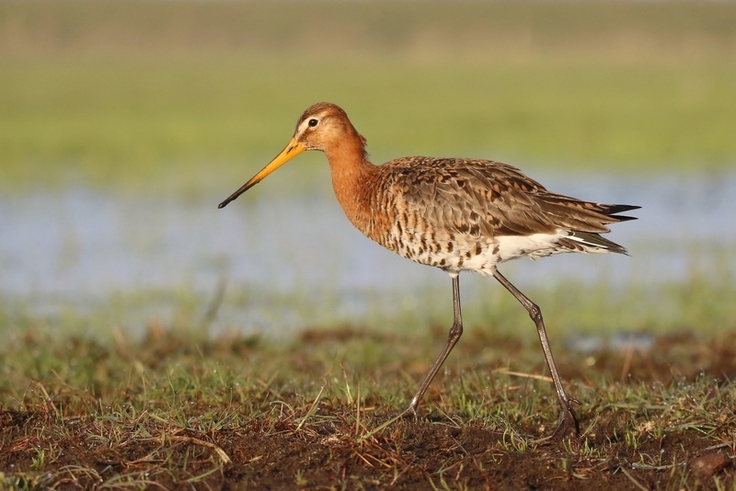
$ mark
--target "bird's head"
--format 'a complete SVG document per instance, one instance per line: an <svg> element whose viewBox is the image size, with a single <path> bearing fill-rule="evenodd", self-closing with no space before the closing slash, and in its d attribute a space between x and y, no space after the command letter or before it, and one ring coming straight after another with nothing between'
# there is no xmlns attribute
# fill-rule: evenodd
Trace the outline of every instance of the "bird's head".
<svg viewBox="0 0 736 491"><path fill-rule="evenodd" d="M344 110L334 104L322 102L309 107L298 120L294 134L288 145L268 164L234 193L221 203L217 208L222 208L284 164L301 153L308 150L317 150L326 152L344 145L357 144L363 149L365 145L365 139L356 132Z"/></svg>

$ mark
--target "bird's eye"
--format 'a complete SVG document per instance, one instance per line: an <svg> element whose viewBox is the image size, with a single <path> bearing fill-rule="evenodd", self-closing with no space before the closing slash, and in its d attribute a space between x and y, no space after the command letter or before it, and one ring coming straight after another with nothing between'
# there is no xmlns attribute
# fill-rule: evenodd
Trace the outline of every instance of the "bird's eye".
<svg viewBox="0 0 736 491"><path fill-rule="evenodd" d="M311 119L310 119L308 123L309 127L316 127L319 122L317 119L313 118Z"/></svg>

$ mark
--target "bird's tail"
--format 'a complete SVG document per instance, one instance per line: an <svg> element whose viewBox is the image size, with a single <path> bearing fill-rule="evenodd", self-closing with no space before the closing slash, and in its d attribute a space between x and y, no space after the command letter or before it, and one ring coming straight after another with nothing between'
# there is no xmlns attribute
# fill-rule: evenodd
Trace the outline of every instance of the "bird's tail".
<svg viewBox="0 0 736 491"><path fill-rule="evenodd" d="M627 254L626 248L614 242L607 239L596 233L576 231L570 231L567 239L574 241L587 252L610 252L623 254ZM624 220L629 219L636 219L629 217L624 217Z"/></svg>
<svg viewBox="0 0 736 491"><path fill-rule="evenodd" d="M622 215L618 215L618 213L639 209L642 207L634 205L624 205L620 204L608 205L602 204L598 206L600 206L601 210L604 214L618 222L628 221L637 219L637 217L634 217Z"/></svg>

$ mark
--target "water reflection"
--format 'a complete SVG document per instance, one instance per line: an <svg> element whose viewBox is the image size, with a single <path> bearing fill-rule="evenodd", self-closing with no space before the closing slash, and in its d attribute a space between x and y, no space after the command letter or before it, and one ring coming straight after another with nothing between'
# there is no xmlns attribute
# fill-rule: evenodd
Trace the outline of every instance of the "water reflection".
<svg viewBox="0 0 736 491"><path fill-rule="evenodd" d="M431 284L444 291L450 287L444 273L405 260L367 240L349 224L328 188L322 194L273 198L272 191L279 183L263 184L251 192L252 196L219 211L216 206L229 189L198 202L106 193L86 188L72 188L56 193L33 192L0 199L0 291L6 296L42 299L55 296L74 301L103 297L111 292L151 288L168 289L186 287L209 292L223 276L234 283L265 291L311 290L326 287L343 295L349 304L352 292L373 290L386 293L419 291ZM563 255L534 262L523 259L502 268L518 286L571 279L591 281L603 275L615 282L659 282L686 278L694 260L706 264L724 262L729 274L736 275L736 232L732 214L736 207L736 173L720 175L658 176L637 179L588 176L533 175L553 190L583 198L642 205L635 213L640 220L614 226L609 238L628 247L632 257Z"/></svg>

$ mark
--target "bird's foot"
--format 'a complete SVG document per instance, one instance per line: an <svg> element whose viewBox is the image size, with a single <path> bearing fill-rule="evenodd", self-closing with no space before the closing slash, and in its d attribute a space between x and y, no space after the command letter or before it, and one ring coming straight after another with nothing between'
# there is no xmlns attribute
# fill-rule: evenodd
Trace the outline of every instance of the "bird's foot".
<svg viewBox="0 0 736 491"><path fill-rule="evenodd" d="M397 422L413 415L414 418L416 418L416 413L411 406L402 412L392 414L388 419L378 426L372 430L358 438L359 442L367 439L387 428Z"/></svg>
<svg viewBox="0 0 736 491"><path fill-rule="evenodd" d="M410 404L405 410L397 414L393 419L409 419L418 420L418 415L416 411L416 407L414 405Z"/></svg>
<svg viewBox="0 0 736 491"><path fill-rule="evenodd" d="M536 444L547 444L560 441L569 434L571 430L574 430L574 436L578 436L580 432L579 425L579 419L572 405L573 403L580 404L580 402L574 399L568 399L562 406L558 417L558 421L555 429L552 434L537 441Z"/></svg>
<svg viewBox="0 0 736 491"><path fill-rule="evenodd" d="M557 425L552 435L552 439L560 439L567 435L572 430L574 430L574 436L578 436L580 432L579 421L578 417L572 406L572 402L579 402L571 399L566 406L567 407L562 408L559 415Z"/></svg>
<svg viewBox="0 0 736 491"><path fill-rule="evenodd" d="M562 402L557 425L552 435L552 439L558 440L567 435L570 431L574 429L575 436L578 436L580 432L579 423L579 419L573 407L573 403L580 405L581 403L575 399L568 399Z"/></svg>

